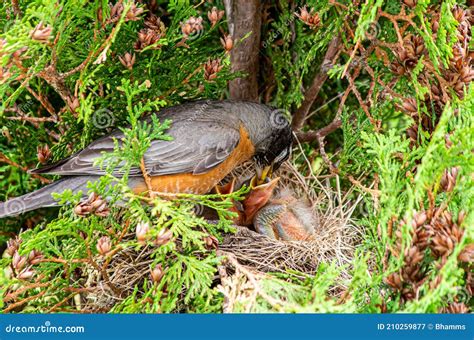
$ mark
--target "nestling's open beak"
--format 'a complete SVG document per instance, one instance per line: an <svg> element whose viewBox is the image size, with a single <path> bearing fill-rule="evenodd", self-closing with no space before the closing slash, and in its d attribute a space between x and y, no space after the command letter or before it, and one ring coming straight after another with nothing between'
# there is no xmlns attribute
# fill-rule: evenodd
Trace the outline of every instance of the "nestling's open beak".
<svg viewBox="0 0 474 340"><path fill-rule="evenodd" d="M273 173L273 165L268 165L270 166L265 166L263 169L257 166L256 173L256 178L252 179L254 186L257 186L267 182L267 178L271 178L271 177Z"/></svg>
<svg viewBox="0 0 474 340"><path fill-rule="evenodd" d="M256 186L252 186L251 182L251 190L247 196L242 202L244 217L242 220L243 225L251 225L256 212L260 210L264 206L265 206L272 196L273 192L275 189L279 180L279 177L270 180L264 184Z"/></svg>

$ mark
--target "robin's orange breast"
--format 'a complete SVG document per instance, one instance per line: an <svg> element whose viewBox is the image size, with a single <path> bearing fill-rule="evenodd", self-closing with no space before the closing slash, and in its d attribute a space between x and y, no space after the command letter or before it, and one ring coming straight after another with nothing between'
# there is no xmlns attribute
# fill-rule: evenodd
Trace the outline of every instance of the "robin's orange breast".
<svg viewBox="0 0 474 340"><path fill-rule="evenodd" d="M242 125L240 128L240 140L238 144L227 158L221 163L206 173L197 175L190 173L176 174L157 176L151 176L151 185L154 191L172 193L185 193L204 194L208 192L214 187L228 174L238 165L250 159L254 154L255 150L254 146L249 137L248 133ZM134 188L134 193L142 193L148 190L145 184L141 186Z"/></svg>

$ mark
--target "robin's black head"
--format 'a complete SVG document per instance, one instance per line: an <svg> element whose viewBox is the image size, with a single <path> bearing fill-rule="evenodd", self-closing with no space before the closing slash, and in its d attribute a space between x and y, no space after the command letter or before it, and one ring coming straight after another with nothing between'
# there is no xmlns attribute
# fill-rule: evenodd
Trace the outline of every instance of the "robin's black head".
<svg viewBox="0 0 474 340"><path fill-rule="evenodd" d="M269 126L267 125L266 137L259 142L256 146L256 150L254 158L257 164L258 165L263 167L267 166L271 166L273 170L277 170L283 162L289 158L291 153L293 139L291 127L285 115L279 110L273 110L270 116Z"/></svg>
<svg viewBox="0 0 474 340"><path fill-rule="evenodd" d="M235 101L227 101L222 105L227 105L227 111L232 112L232 116L237 117L243 125L248 133L255 149L254 158L256 165L260 168L266 168L271 167L271 170L276 170L285 161L290 157L293 139L291 127L285 110L277 109L263 104L259 104L251 102Z"/></svg>

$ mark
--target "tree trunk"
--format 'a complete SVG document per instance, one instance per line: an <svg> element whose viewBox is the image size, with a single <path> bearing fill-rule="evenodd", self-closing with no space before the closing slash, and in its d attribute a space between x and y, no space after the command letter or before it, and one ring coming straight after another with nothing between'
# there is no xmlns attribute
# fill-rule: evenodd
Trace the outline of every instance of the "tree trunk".
<svg viewBox="0 0 474 340"><path fill-rule="evenodd" d="M231 13L230 22L230 26L233 31L234 48L231 51L231 63L233 72L243 72L245 76L233 80L229 82L230 98L235 99L258 101L258 89L259 57L261 24L261 13L262 5L260 0L233 0L231 1L226 1L226 5L233 7L231 8L226 8L227 13ZM249 33L248 37L241 41L240 40Z"/></svg>

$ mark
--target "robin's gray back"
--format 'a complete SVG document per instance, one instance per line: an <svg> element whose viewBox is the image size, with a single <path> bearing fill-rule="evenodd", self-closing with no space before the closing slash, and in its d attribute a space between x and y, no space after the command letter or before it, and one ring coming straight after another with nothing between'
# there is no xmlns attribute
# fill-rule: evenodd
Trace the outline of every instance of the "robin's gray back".
<svg viewBox="0 0 474 340"><path fill-rule="evenodd" d="M191 173L198 174L205 173L224 161L240 142L240 127L243 123L240 117L254 114L254 120L265 120L268 115L269 108L264 105L244 102L220 101L207 101L193 102L164 109L156 114L160 121L171 119L171 126L166 133L173 138L171 141L157 140L152 141L150 148L146 151L144 158L145 164L148 174L152 176L183 173ZM120 130L115 130L110 134L99 139L92 143L83 150L64 160L44 168L31 171L35 173L66 175L101 175L106 174L104 170L94 165L94 161L104 153L111 153L115 148L114 140L120 141L124 136ZM132 168L129 176L141 176L140 168ZM113 173L116 177L122 175L118 166ZM258 126L248 126L249 129L258 129ZM151 117L147 117L146 121L151 121Z"/></svg>

